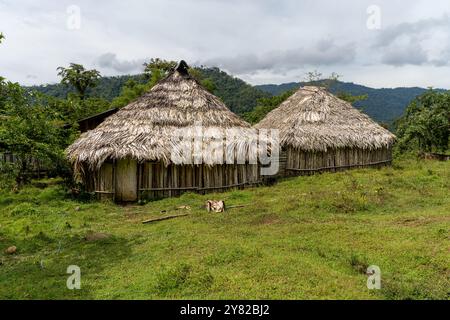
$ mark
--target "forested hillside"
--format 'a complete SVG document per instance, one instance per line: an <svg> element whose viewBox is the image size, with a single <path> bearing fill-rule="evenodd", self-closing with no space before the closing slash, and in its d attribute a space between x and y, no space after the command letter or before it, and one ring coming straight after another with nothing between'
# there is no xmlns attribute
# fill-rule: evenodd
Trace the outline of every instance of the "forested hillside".
<svg viewBox="0 0 450 320"><path fill-rule="evenodd" d="M271 94L263 91L255 87L248 84L239 78L233 77L218 68L203 68L199 69L205 78L212 80L215 86L213 93L222 99L229 108L234 112L241 115L246 112L253 110L256 106L259 99L272 96Z"/></svg>
<svg viewBox="0 0 450 320"><path fill-rule="evenodd" d="M256 106L258 99L271 96L270 94L262 91L248 84L242 80L231 76L217 68L196 68L204 79L209 79L214 83L213 93L222 99L229 108L235 113L240 114L253 110ZM122 87L130 80L134 80L138 83L143 83L147 81L144 75L123 75L125 76L106 77L102 77L97 86L88 89L87 94L88 97L98 97L110 101L120 95ZM51 85L34 86L29 88L43 93L52 96L60 98L66 98L69 92L73 92L73 89L62 84L49 84Z"/></svg>
<svg viewBox="0 0 450 320"><path fill-rule="evenodd" d="M104 77L100 78L97 86L89 88L87 91L87 96L92 97L97 97L105 99L109 101L120 95L121 90L127 81L133 80L139 83L144 83L146 80L144 75L122 75L124 76ZM51 96L64 99L67 97L68 93L73 92L73 89L70 87L59 83L57 84L52 84L37 86L28 87L29 89L38 91Z"/></svg>
<svg viewBox="0 0 450 320"><path fill-rule="evenodd" d="M329 89L334 93L345 92L356 96L367 95L367 99L362 101L357 101L354 105L362 110L378 122L387 123L391 123L402 115L408 105L412 100L426 91L426 89L417 87L407 88L388 88L376 89L352 83L342 82L337 82ZM274 95L279 95L283 93L306 84L305 82L292 82L279 85L272 84L256 86L256 88Z"/></svg>
<svg viewBox="0 0 450 320"><path fill-rule="evenodd" d="M259 99L281 94L305 84L304 82L275 85L271 84L267 85L252 86L240 79L232 76L223 71L218 68L196 68L204 79L210 80L213 84L213 93L222 99L229 108L234 112L241 115L254 109L257 105ZM407 106L412 100L426 91L424 88L388 88L376 89L352 83L342 82L337 82L330 88L333 93L345 92L354 95L366 95L369 97L365 100L356 102L355 106L361 109L378 122L387 123L391 123L403 114ZM106 77L102 77L97 86L88 89L87 96L104 98L109 101L120 95L122 87L130 80L134 80L138 83L143 83L147 81L144 75L123 75L125 76ZM69 92L73 91L71 88L61 84L53 84L48 85L29 87L54 97L65 98Z"/></svg>

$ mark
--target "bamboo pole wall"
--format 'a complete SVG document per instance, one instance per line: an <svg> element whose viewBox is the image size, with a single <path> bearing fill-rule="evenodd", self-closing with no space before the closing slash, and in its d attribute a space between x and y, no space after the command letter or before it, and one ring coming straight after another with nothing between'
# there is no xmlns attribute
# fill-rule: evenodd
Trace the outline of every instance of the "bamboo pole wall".
<svg viewBox="0 0 450 320"><path fill-rule="evenodd" d="M161 162L145 162L137 165L136 170L137 199L157 199L178 196L185 192L196 192L200 193L219 192L234 188L240 188L261 183L260 165L218 165L214 166L194 165L187 165L183 166L175 165L166 166ZM390 164L392 159L392 150L387 148L373 150L353 149L349 148L330 150L326 152L305 152L301 150L290 148L286 148L281 151L279 159L279 172L274 178L297 175L308 175L318 172L329 171L333 172L345 170L352 168L373 167L378 167ZM108 162L103 165L101 169L93 174L89 174L89 170L86 170L85 180L87 191L94 191L100 199L114 199L118 190L120 190L122 176L119 171L115 162Z"/></svg>
<svg viewBox="0 0 450 320"><path fill-rule="evenodd" d="M246 164L247 165L218 165L214 166L192 165L187 165L183 166L175 165L164 166L161 162L147 162L142 164L142 168L139 182L141 195L141 199L156 199L168 197L177 196L185 192L197 192L201 193L214 192L221 192L231 188L239 188L260 183L259 166Z"/></svg>
<svg viewBox="0 0 450 320"><path fill-rule="evenodd" d="M326 152L312 152L300 150L292 148L287 148L286 151L287 155L286 170L286 175L304 175L311 174L318 171L331 171L333 172L340 171L352 168L373 167L378 167L391 164L392 158L392 150L389 148L383 148L372 150L346 148L330 150Z"/></svg>
<svg viewBox="0 0 450 320"><path fill-rule="evenodd" d="M214 192L220 192L234 188L243 188L246 186L259 184L261 182L260 178L259 165L251 165L247 164L243 165L219 165L210 167L197 165L183 166L170 165L166 167L162 162L147 162L136 165L137 187L137 199L157 199L169 197L178 196L185 192L197 192L201 193ZM108 162L103 165L99 171L95 172L87 170L84 178L86 185L88 191L95 192L99 199L114 199L116 195L118 201L121 201L121 196L116 194L120 189L122 193L127 190L122 190L124 185L131 185L122 179L129 179L124 176L114 162Z"/></svg>

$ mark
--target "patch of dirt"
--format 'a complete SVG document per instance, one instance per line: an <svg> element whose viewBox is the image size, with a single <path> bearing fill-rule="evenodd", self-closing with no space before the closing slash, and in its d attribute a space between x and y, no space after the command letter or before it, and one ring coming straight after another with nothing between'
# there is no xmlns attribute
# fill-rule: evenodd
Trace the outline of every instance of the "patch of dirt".
<svg viewBox="0 0 450 320"><path fill-rule="evenodd" d="M436 223L450 221L450 217L411 217L409 218L403 218L397 219L396 218L395 223L400 225L412 227L417 227L433 223Z"/></svg>
<svg viewBox="0 0 450 320"><path fill-rule="evenodd" d="M90 232L84 237L84 241L85 240L89 242L93 242L97 241L111 238L111 235L103 233L94 232Z"/></svg>

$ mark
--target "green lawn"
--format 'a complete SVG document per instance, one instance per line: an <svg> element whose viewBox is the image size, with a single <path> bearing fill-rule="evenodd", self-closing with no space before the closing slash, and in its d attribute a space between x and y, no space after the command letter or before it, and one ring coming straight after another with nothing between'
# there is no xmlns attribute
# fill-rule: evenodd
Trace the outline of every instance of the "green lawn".
<svg viewBox="0 0 450 320"><path fill-rule="evenodd" d="M29 186L18 193L0 192L0 299L306 299L450 299L450 162L397 160L392 168L359 170L288 179L274 186L210 195L186 194L180 198L157 201L143 206L118 206L110 203L72 201L55 181L44 189ZM228 205L251 204L247 207L231 209L223 214L208 213L201 207L207 199L225 199ZM166 214L178 214L186 211L169 211L181 205L190 205L192 215L147 225L142 225L141 220L165 215L160 210L169 210ZM370 265L380 266L382 274L382 290L367 290L365 270ZM81 290L67 290L68 265L78 265L81 269ZM85 240L90 231L111 235L104 239ZM19 249L15 255L7 255L3 250L14 245Z"/></svg>

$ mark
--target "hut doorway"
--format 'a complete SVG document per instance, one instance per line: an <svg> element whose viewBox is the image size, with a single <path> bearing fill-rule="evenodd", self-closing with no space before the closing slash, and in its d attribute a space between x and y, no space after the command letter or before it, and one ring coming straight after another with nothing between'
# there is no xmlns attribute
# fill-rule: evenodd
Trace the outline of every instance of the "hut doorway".
<svg viewBox="0 0 450 320"><path fill-rule="evenodd" d="M115 197L116 201L123 202L132 202L137 201L137 161L130 159L122 159L117 162L116 171L116 180Z"/></svg>

